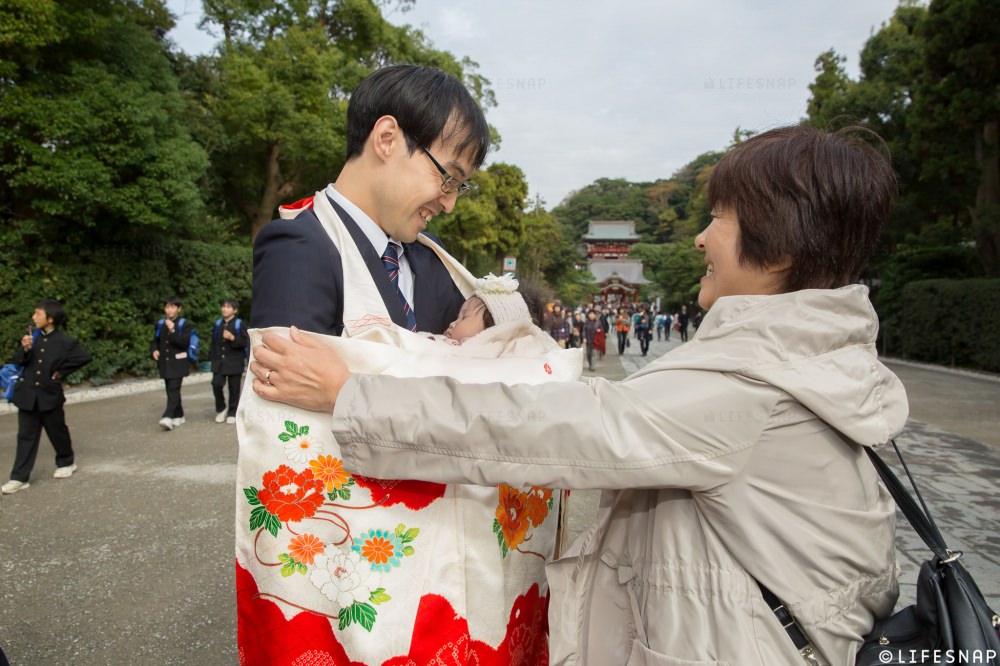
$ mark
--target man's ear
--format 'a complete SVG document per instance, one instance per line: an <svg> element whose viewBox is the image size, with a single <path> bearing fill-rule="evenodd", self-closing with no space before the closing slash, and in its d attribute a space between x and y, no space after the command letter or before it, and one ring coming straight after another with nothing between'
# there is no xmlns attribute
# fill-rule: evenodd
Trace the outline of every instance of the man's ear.
<svg viewBox="0 0 1000 666"><path fill-rule="evenodd" d="M405 144L405 136L396 119L390 115L386 115L379 118L374 125L369 137L368 141L376 158L381 161L387 161L400 146Z"/></svg>

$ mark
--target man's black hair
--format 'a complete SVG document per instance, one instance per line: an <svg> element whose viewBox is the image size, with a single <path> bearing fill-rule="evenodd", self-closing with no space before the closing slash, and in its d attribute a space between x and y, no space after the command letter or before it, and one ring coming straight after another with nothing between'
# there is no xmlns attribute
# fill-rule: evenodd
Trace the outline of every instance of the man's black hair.
<svg viewBox="0 0 1000 666"><path fill-rule="evenodd" d="M51 299L42 299L35 306L36 309L40 309L45 312L47 317L51 319L55 327L62 327L65 325L67 318L64 306L58 301Z"/></svg>
<svg viewBox="0 0 1000 666"><path fill-rule="evenodd" d="M379 69L362 81L351 96L347 114L347 161L361 155L365 144L377 120L386 115L395 117L406 137L410 154L420 148L428 148L440 137L444 143L454 146L458 155L469 155L475 170L485 161L491 140L489 128L482 110L459 80L444 71L435 68L409 65L396 65Z"/></svg>

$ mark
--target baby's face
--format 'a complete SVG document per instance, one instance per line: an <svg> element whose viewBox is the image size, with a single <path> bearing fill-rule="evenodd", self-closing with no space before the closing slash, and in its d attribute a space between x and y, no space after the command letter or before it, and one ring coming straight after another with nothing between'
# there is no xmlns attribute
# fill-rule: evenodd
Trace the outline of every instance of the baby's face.
<svg viewBox="0 0 1000 666"><path fill-rule="evenodd" d="M474 296L466 300L461 309L456 320L449 325L444 335L448 338L457 342L461 342L474 335L485 330L484 315L486 308L484 303L478 298Z"/></svg>

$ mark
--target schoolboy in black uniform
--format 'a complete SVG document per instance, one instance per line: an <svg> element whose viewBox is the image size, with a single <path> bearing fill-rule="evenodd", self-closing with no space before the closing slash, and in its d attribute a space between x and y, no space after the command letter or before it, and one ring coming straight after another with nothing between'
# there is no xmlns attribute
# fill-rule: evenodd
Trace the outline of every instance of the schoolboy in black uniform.
<svg viewBox="0 0 1000 666"><path fill-rule="evenodd" d="M36 338L30 334L21 337L21 347L10 361L25 367L14 388L12 402L19 409L16 457L9 480L0 489L4 495L30 488L28 480L37 456L42 430L46 433L56 452L56 467L54 478L61 479L70 477L77 468L63 408L65 400L61 379L90 362L92 356L61 330L66 320L65 310L59 302L47 299L36 304L32 319L39 332Z"/></svg>
<svg viewBox="0 0 1000 666"><path fill-rule="evenodd" d="M216 412L215 422L234 424L240 395L242 374L244 369L245 350L248 343L242 322L237 326L238 300L230 298L222 300L221 308L222 320L214 327L210 353L211 369L213 373L212 385L215 398ZM229 405L227 409L222 388L228 382Z"/></svg>
<svg viewBox="0 0 1000 666"><path fill-rule="evenodd" d="M171 297L165 300L164 310L166 317L157 323L150 349L153 359L157 361L160 378L164 379L167 398L166 407L158 424L163 429L169 431L185 422L181 399L181 389L183 378L189 374L191 362L188 355L192 326L186 322L183 326L179 325L179 318L182 303L179 297Z"/></svg>

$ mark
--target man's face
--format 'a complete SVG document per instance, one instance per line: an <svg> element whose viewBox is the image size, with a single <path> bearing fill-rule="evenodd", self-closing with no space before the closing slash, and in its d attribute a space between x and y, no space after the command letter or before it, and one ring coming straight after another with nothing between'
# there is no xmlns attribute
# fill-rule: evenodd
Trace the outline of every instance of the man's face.
<svg viewBox="0 0 1000 666"><path fill-rule="evenodd" d="M52 321L48 316L46 312L43 308L35 308L32 315L32 320L36 328L44 329L53 323Z"/></svg>
<svg viewBox="0 0 1000 666"><path fill-rule="evenodd" d="M229 304L223 304L220 310L223 317L227 320L231 319L236 314L237 310Z"/></svg>
<svg viewBox="0 0 1000 666"><path fill-rule="evenodd" d="M164 307L165 314L168 319L172 319L176 318L180 310L180 306L173 304L166 304Z"/></svg>
<svg viewBox="0 0 1000 666"><path fill-rule="evenodd" d="M426 229L428 222L436 215L453 211L459 192L443 193L442 188L443 176L426 152L418 146L411 154L406 150L405 140L389 161L389 168L386 172L388 181L382 189L383 194L378 217L376 221L386 234L400 242L412 242L416 240L418 233ZM453 145L443 144L439 138L426 149L438 162L449 175L461 181L469 179L473 172L473 165L468 155L459 155Z"/></svg>

